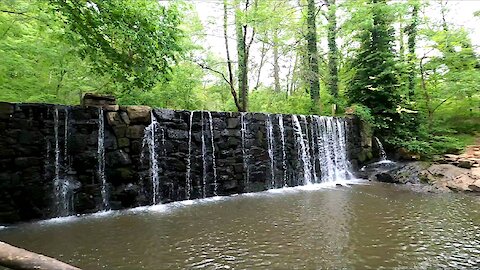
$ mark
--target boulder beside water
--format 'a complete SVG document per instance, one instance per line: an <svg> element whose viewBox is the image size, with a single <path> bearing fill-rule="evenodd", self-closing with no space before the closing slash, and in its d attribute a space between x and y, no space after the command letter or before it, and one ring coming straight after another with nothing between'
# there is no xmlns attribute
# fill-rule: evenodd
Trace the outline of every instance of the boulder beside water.
<svg viewBox="0 0 480 270"><path fill-rule="evenodd" d="M408 184L412 185L425 184L429 185L434 189L428 189L429 192L435 191L474 192L480 192L480 168L476 167L467 169L451 164L432 164L428 162L391 162L385 163L376 162L368 165L362 168L359 173L359 177L375 181L398 184Z"/></svg>
<svg viewBox="0 0 480 270"><path fill-rule="evenodd" d="M423 182L420 176L420 172L426 169L431 164L427 162L397 162L385 160L387 161L383 161L374 163L364 166L360 171L360 177L374 181L384 182L388 183L405 184L409 183L412 184L418 184Z"/></svg>
<svg viewBox="0 0 480 270"><path fill-rule="evenodd" d="M422 176L430 183L440 188L448 189L453 191L460 192L480 192L480 168L476 168L468 169L462 168L449 164L434 164L426 170L422 172Z"/></svg>

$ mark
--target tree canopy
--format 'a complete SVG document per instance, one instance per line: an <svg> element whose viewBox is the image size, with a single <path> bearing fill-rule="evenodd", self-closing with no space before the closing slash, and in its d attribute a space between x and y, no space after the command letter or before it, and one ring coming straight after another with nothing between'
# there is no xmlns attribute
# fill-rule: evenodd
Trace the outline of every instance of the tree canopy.
<svg viewBox="0 0 480 270"><path fill-rule="evenodd" d="M356 114L373 125L375 134L391 148L403 147L411 151L432 155L457 150L480 131L480 59L470 30L450 20L450 5L447 1L327 0L292 0L284 1L262 0L227 0L205 3L186 1L122 0L103 1L97 0L5 0L0 3L0 101L78 104L83 93L90 92L114 94L122 104L140 104L176 109L242 111L333 115L342 114L347 107L352 107ZM206 5L212 9L211 18L197 12L199 5ZM472 20L478 20L478 11L471 11Z"/></svg>

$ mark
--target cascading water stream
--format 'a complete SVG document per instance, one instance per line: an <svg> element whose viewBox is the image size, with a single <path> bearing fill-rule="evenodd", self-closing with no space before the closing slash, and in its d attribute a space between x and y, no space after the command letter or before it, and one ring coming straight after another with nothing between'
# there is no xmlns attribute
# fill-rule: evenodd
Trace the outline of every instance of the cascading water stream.
<svg viewBox="0 0 480 270"><path fill-rule="evenodd" d="M278 115L278 122L281 135L282 151L282 159L283 179L283 187L287 187L287 165L286 161L287 159L286 155L285 138L285 132L283 120L283 115L279 114L281 115Z"/></svg>
<svg viewBox="0 0 480 270"><path fill-rule="evenodd" d="M155 205L160 201L159 194L160 185L159 182L159 176L158 169L159 171L157 149L156 134L159 128L159 125L153 111L151 113L151 121L150 125L145 128L143 140L143 148L147 147L149 155L149 170L152 187L152 204Z"/></svg>
<svg viewBox="0 0 480 270"><path fill-rule="evenodd" d="M212 157L212 163L214 182L214 196L216 196L218 195L217 190L218 192L217 175L216 160L215 153L214 134L213 124L213 120L211 112L208 111L207 113L209 118L209 123L211 139Z"/></svg>
<svg viewBox="0 0 480 270"><path fill-rule="evenodd" d="M312 166L311 170L313 174L313 183L317 183L316 161L315 154L315 145L314 140L315 142L314 135L314 126L313 121L310 125L310 131L309 128L309 124L307 120L305 115L301 115L301 118L305 126L305 132L307 144L306 143L307 149L307 153L308 157L311 162L311 166ZM309 135L309 131L311 135L310 137Z"/></svg>
<svg viewBox="0 0 480 270"><path fill-rule="evenodd" d="M59 115L58 108L55 108L54 115L54 126L55 148L55 170L54 187L54 191L56 199L57 214L62 215L61 211L65 204L65 202L63 196L62 188L63 184L61 183L60 174L60 157L59 134Z"/></svg>
<svg viewBox="0 0 480 270"><path fill-rule="evenodd" d="M308 185L323 182L339 182L352 177L347 156L347 121L340 118L317 116L304 116L292 115L293 142L286 141L288 137L285 128L284 116L280 114L273 116L268 114L265 119L266 141L268 148L270 179L267 175L267 184L270 189L289 186L287 153L290 146L294 143L298 156L299 183L293 180L292 185ZM61 118L63 112L56 109L54 114L55 126L55 145L51 147L50 155L55 157L55 203L58 216L68 215L73 204L69 199L72 194L67 175L68 167L68 132L69 111L65 111L65 119ZM201 131L202 173L200 197L218 196L218 187L217 163L214 120L211 112L201 112ZM142 159L149 160L149 174L151 182L152 204L158 204L161 200L159 168L160 143L165 144L165 132L159 125L153 111L151 111L151 123L144 130ZM104 211L110 210L108 188L105 173L105 118L104 110L99 109L98 120L97 178L101 185L102 204L100 208ZM250 173L249 154L250 137L248 133L249 117L246 113L240 113L241 138L245 191L249 190ZM189 113L188 138L188 155L186 161L186 180L185 199L190 200L192 196L192 169L195 145L193 141L193 130L195 111ZM275 138L275 125L278 125L278 134L281 144L276 151ZM280 157L283 176L276 170L280 169ZM381 142L376 137L375 139L381 150ZM63 120L65 129L61 130ZM176 192L172 184L172 192ZM275 153L278 149L281 153Z"/></svg>
<svg viewBox="0 0 480 270"><path fill-rule="evenodd" d="M245 187L248 187L249 181L249 172L248 159L246 146L246 142L247 124L245 118L246 113L245 112L241 112L241 131L242 151L243 162L244 176L244 182Z"/></svg>
<svg viewBox="0 0 480 270"><path fill-rule="evenodd" d="M206 190L207 182L207 170L206 151L206 146L204 126L204 112L202 112L201 115L201 133L202 153L202 162L203 166L202 179L202 194L203 198L206 198L207 194Z"/></svg>
<svg viewBox="0 0 480 270"><path fill-rule="evenodd" d="M161 139L162 153L165 158L166 155L166 149L165 145L166 141L165 129L163 128L159 131L161 131Z"/></svg>
<svg viewBox="0 0 480 270"><path fill-rule="evenodd" d="M274 145L273 130L273 126L271 116L272 115L268 114L266 119L265 126L266 124L267 137L268 151L270 162L270 188L276 188L275 184L274 163Z"/></svg>
<svg viewBox="0 0 480 270"><path fill-rule="evenodd" d="M353 175L351 173L349 169L350 168L348 159L347 154L347 122L343 119L336 118L338 137L339 155L338 153L341 171L340 175L343 177L344 174L347 178L347 179L352 178Z"/></svg>
<svg viewBox="0 0 480 270"><path fill-rule="evenodd" d="M321 182L339 182L351 178L351 174L349 170L349 165L347 157L346 144L346 122L342 119L332 117L314 116L314 119L317 126L318 154L318 158L321 170Z"/></svg>
<svg viewBox="0 0 480 270"><path fill-rule="evenodd" d="M336 181L338 177L337 172L338 174L338 153L338 149L335 147L337 142L336 140L337 136L336 131L332 122L333 118L325 118L327 119L326 124L327 136L328 144L327 144L330 150L332 161L333 159L333 166L332 170L333 174L333 181Z"/></svg>
<svg viewBox="0 0 480 270"><path fill-rule="evenodd" d="M61 161L66 162L66 157L65 157L68 153L68 149L67 145L68 141L68 117L67 111L65 108L64 133L64 157L62 161L61 154L60 144L59 123L59 112L58 108L55 108L54 115L54 126L55 148L55 161L54 166L55 170L54 183L54 201L56 212L56 216L68 216L70 213L70 211L73 199L70 193L68 180L65 175L61 176L61 171L62 167L65 171L65 165L66 163L62 165Z"/></svg>
<svg viewBox="0 0 480 270"><path fill-rule="evenodd" d="M68 165L68 127L69 113L67 108L65 108L64 114L65 112L64 127L65 127L64 132L64 162L67 167Z"/></svg>
<svg viewBox="0 0 480 270"><path fill-rule="evenodd" d="M49 173L50 161L50 157L51 145L49 141L50 140L46 140L46 144L45 148L46 152L46 157L44 161L44 179L49 179L50 174ZM54 187L54 191L55 193L55 189ZM55 187L55 182L54 184ZM55 181L55 179L53 180Z"/></svg>
<svg viewBox="0 0 480 270"><path fill-rule="evenodd" d="M320 149L319 154L319 158L321 169L322 174L321 179L322 182L328 182L334 180L334 162L332 158L335 154L331 152L329 136L329 132L328 126L326 120L328 118L321 116L322 117L314 116L317 123L319 132L318 134L319 148Z"/></svg>
<svg viewBox="0 0 480 270"><path fill-rule="evenodd" d="M186 199L190 201L191 195L191 188L192 184L191 177L191 162L192 142L192 134L193 118L195 111L191 111L190 113L189 122L189 128L188 147L187 167L186 174Z"/></svg>
<svg viewBox="0 0 480 270"><path fill-rule="evenodd" d="M377 144L379 151L380 161L385 161L387 160L387 156L382 143L381 142L378 137L374 137L375 140Z"/></svg>
<svg viewBox="0 0 480 270"><path fill-rule="evenodd" d="M104 111L100 107L99 112L98 136L97 145L97 159L98 165L97 172L101 185L102 209L104 211L110 210L110 207L108 197L109 197L108 192L106 179L105 172L105 148L104 144L105 136L105 132Z"/></svg>
<svg viewBox="0 0 480 270"><path fill-rule="evenodd" d="M298 147L299 145L298 151L299 159L301 159L303 164L303 184L306 185L312 184L311 173L312 169L311 168L311 164L309 154L307 147L305 143L304 137L300 123L297 116L296 115L292 115L292 120L294 129L296 136L296 140Z"/></svg>
<svg viewBox="0 0 480 270"><path fill-rule="evenodd" d="M64 179L64 190L67 202L67 209L68 215L70 215L74 207L73 185L70 181L68 174L70 170L69 158L68 153L69 128L69 112L67 106L64 111L65 115L64 124L64 158L63 156L65 178Z"/></svg>

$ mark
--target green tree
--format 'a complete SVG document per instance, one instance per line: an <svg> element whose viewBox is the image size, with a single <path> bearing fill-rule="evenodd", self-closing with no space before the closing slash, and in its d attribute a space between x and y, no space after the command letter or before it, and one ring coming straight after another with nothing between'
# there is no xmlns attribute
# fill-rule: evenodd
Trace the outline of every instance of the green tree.
<svg viewBox="0 0 480 270"><path fill-rule="evenodd" d="M63 24L57 20L48 3L44 1L33 1L15 0L0 3L0 54L2 58L0 65L0 100L7 101L20 102L79 103L82 93L89 91L98 91L109 81L108 77L95 74L92 69L91 63L83 60L74 53L75 48L65 40L65 30Z"/></svg>
<svg viewBox="0 0 480 270"><path fill-rule="evenodd" d="M353 62L355 72L349 86L347 94L350 104L359 103L369 108L375 117L375 122L378 134L383 137L393 136L395 132L394 126L399 122L399 116L397 109L401 102L400 96L398 88L399 84L397 74L395 55L393 48L394 32L391 23L390 15L391 9L388 5L385 0L372 0L369 4L370 14L371 18L365 18L369 23L360 34L359 37L361 44L357 54Z"/></svg>
<svg viewBox="0 0 480 270"><path fill-rule="evenodd" d="M246 13L248 9L250 4L249 0L245 0L245 7L243 8L240 0L234 0L235 8L235 25L237 45L238 66L238 87L240 95L239 97L241 105L241 111L248 111L248 96L249 92L248 83L248 58L249 44L247 44L247 36L248 26L246 18Z"/></svg>
<svg viewBox="0 0 480 270"><path fill-rule="evenodd" d="M479 62L467 32L462 28L453 28L445 19L441 23L434 24L422 32L430 43L427 52L420 60L421 88L421 95L417 96L418 101L424 102L420 108L426 111L430 128L435 124L435 114L443 107L467 100L473 100L478 99L478 86L480 82ZM475 106L468 106L471 108L463 108L464 110L471 109L475 109Z"/></svg>
<svg viewBox="0 0 480 270"><path fill-rule="evenodd" d="M337 9L335 0L326 0L326 2L328 9L327 13L328 33L328 87L330 93L336 100L338 97L338 49L336 40L338 31L337 26L337 18L336 11Z"/></svg>
<svg viewBox="0 0 480 270"><path fill-rule="evenodd" d="M147 90L151 88L168 74L171 66L175 61L177 54L181 49L178 44L181 32L178 26L180 22L179 13L173 3L167 7L154 0L119 0L103 1L97 0L85 1L63 0L50 0L61 19L68 27L67 35L81 57L89 59L93 64L98 74L111 76L118 87L125 91L130 91L134 89Z"/></svg>
<svg viewBox="0 0 480 270"><path fill-rule="evenodd" d="M309 88L312 105L311 109L312 113L320 111L320 93L319 68L318 59L317 36L317 30L316 21L317 9L314 0L307 0L307 36L306 34L307 48L308 73Z"/></svg>
<svg viewBox="0 0 480 270"><path fill-rule="evenodd" d="M417 35L419 19L419 14L420 3L417 1L411 1L410 6L411 4L411 19L410 23L407 28L406 31L408 35L408 82L409 98L413 98L415 93L416 75L417 75L416 70L417 63L416 48Z"/></svg>

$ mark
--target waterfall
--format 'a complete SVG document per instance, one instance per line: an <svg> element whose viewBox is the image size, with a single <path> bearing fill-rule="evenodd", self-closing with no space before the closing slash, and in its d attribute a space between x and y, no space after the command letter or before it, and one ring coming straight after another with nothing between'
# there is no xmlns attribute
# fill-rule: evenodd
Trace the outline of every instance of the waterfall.
<svg viewBox="0 0 480 270"><path fill-rule="evenodd" d="M268 151L270 162L270 188L275 188L275 184L274 165L274 152L273 145L274 147L273 128L271 116L269 113L267 116L265 126L266 124L267 137Z"/></svg>
<svg viewBox="0 0 480 270"><path fill-rule="evenodd" d="M73 191L75 184L70 181L70 177L68 177L68 174L70 170L69 158L68 153L68 149L69 127L69 112L67 107L65 107L64 114L65 114L64 125L64 158L63 156L64 164L64 174L65 172L64 181L64 187L63 185L66 200L67 202L67 209L68 215L70 215L74 207L74 202Z"/></svg>
<svg viewBox="0 0 480 270"><path fill-rule="evenodd" d="M351 178L351 174L349 171L349 165L347 157L346 144L346 123L344 119L334 118L335 117L314 116L315 123L317 126L318 154L318 158L321 170L321 182L336 182L345 180Z"/></svg>
<svg viewBox="0 0 480 270"><path fill-rule="evenodd" d="M312 169L311 167L311 163L309 151L309 150L306 143L305 145L305 140L300 123L297 116L296 115L292 115L292 120L295 133L296 141L297 145L299 146L298 151L299 159L301 159L303 164L303 181L304 185L308 185L312 183L311 174Z"/></svg>
<svg viewBox="0 0 480 270"><path fill-rule="evenodd" d="M142 145L143 145L144 150L146 146L149 154L149 171L152 187L152 204L155 205L160 201L159 194L160 184L159 186L158 160L157 149L156 134L159 127L159 124L152 110L151 115L151 121L150 125L145 128Z"/></svg>
<svg viewBox="0 0 480 270"><path fill-rule="evenodd" d="M307 151L308 157L311 162L311 166L312 166L311 170L313 174L313 183L317 183L316 160L315 155L315 143L314 128L314 124L312 121L310 125L310 130L308 129L309 125L308 120L307 122L306 116L302 115L301 114L301 118L305 126L305 131L307 143ZM310 119L313 119L312 115ZM310 135L309 137L309 133L310 131Z"/></svg>
<svg viewBox="0 0 480 270"><path fill-rule="evenodd" d="M349 160L348 162L347 151L347 130L348 126L346 121L344 120L346 119L335 118L337 125L338 139L339 155L339 160L340 170L341 168L340 174L342 177L344 176L348 179L353 177L353 175L350 171ZM340 179L343 180L345 179Z"/></svg>
<svg viewBox="0 0 480 270"><path fill-rule="evenodd" d="M203 169L202 178L202 194L203 198L206 198L207 193L206 195L207 175L207 170L206 151L206 145L204 127L204 112L202 112L201 115L201 130L202 156Z"/></svg>
<svg viewBox="0 0 480 270"><path fill-rule="evenodd" d="M379 149L379 150L380 161L384 161L387 160L387 156L382 143L381 142L377 137L374 137L375 140Z"/></svg>
<svg viewBox="0 0 480 270"><path fill-rule="evenodd" d="M213 121L211 112L207 112L209 119L210 133L211 137L212 157L212 163L214 182L214 196L217 196L218 187L217 182L217 173L216 162L215 153L214 136Z"/></svg>
<svg viewBox="0 0 480 270"><path fill-rule="evenodd" d="M193 118L195 111L191 111L190 113L189 122L189 128L188 147L187 167L186 178L186 198L188 201L191 197L191 183L192 185L191 178L191 161L192 141L192 134Z"/></svg>
<svg viewBox="0 0 480 270"><path fill-rule="evenodd" d="M248 159L246 146L246 142L247 124L245 118L246 113L245 112L241 112L241 131L242 151L243 163L245 188L246 187L247 187L249 183L249 172Z"/></svg>
<svg viewBox="0 0 480 270"><path fill-rule="evenodd" d="M207 145L205 121L204 116L205 112L201 112L201 136L202 164L202 196L203 198L207 197L207 171L208 167L207 150ZM186 199L191 199L192 183L191 175L192 147L192 129L193 123L194 111L190 112L189 123L188 147L188 151L186 171ZM216 162L214 136L213 118L210 112L206 112L208 117L209 130L210 136L210 141L212 152L211 156L212 160L213 180L214 189L213 192L214 196L218 196L217 169Z"/></svg>
<svg viewBox="0 0 480 270"><path fill-rule="evenodd" d="M68 164L68 125L69 115L68 110L66 107L64 113L65 113L64 126L64 161L67 166Z"/></svg>
<svg viewBox="0 0 480 270"><path fill-rule="evenodd" d="M55 148L55 159L54 166L55 170L54 183L54 207L55 205L56 216L69 216L73 199L70 191L68 179L67 180L66 175L61 176L61 168L65 169L65 165L61 163L61 154L62 152L60 148L59 119L59 112L58 108L55 108L54 115L54 126ZM67 155L67 151L68 123L67 112L65 108L64 135L64 155ZM49 144L47 144L47 151L49 151ZM64 156L63 161L65 162L66 158Z"/></svg>
<svg viewBox="0 0 480 270"><path fill-rule="evenodd" d="M104 145L105 133L104 111L101 107L99 110L99 117L98 121L99 121L98 127L97 160L98 164L97 173L101 183L102 208L102 210L106 211L110 209L108 198L108 192L106 179L105 172L105 147Z"/></svg>
<svg viewBox="0 0 480 270"><path fill-rule="evenodd" d="M328 125L326 121L327 118L322 116L321 117L315 116L315 118L319 133L318 134L319 148L320 150L318 154L318 158L320 162L321 174L321 181L324 182L334 180L334 158L332 160L332 156L334 157L334 153L332 153L330 145L331 141L328 134L332 132L328 130Z"/></svg>
<svg viewBox="0 0 480 270"><path fill-rule="evenodd" d="M161 131L161 139L162 153L165 158L166 155L166 150L165 145L166 141L165 130L163 127L160 131Z"/></svg>
<svg viewBox="0 0 480 270"><path fill-rule="evenodd" d="M172 200L217 196L230 187L223 189L222 181L223 171L220 165L230 166L227 173L243 173L238 182L245 192L266 187L270 189L299 185L309 185L319 183L336 183L352 177L349 171L347 133L348 121L335 117L295 115L289 116L278 114L268 114L259 122L257 117L243 112L224 126L228 132L220 132L216 114L207 111L197 112L193 111L182 114L184 135L172 141L173 147L180 147L183 160L179 161L186 171L181 172L180 185L173 179L172 189L167 191L167 183L160 182L162 158L170 151L161 145L170 142L170 133L159 123L154 111L150 111L151 121L144 130L142 160L146 163L141 172L145 173L145 188L148 192L149 203L155 205L164 200L163 196L168 194ZM50 156L49 179L54 179L56 216L69 215L73 209L72 196L75 182L73 178L69 179L68 175L74 173L68 165L73 153L72 149L68 149L68 137L73 137L73 127L69 128L69 121L72 122L73 112L60 108L50 111L50 117L54 116L54 138L52 130L46 146ZM108 194L111 187L106 176L106 155L111 148L106 149L109 137L106 111L98 108L98 131L96 155L97 159L95 181L99 186L96 190L99 210L111 210L110 200L114 194ZM264 174L265 183L250 182ZM384 158L384 151L379 138L375 139ZM177 173L182 166L174 164L171 168ZM230 153L240 154L241 147L242 160ZM178 186L185 187L185 191L177 190ZM259 143L261 136L260 131L265 138ZM231 147L236 138L237 146ZM224 138L230 139L224 144ZM258 144L263 145L263 149L259 148ZM254 153L260 156L255 159ZM229 160L219 160L225 157Z"/></svg>
<svg viewBox="0 0 480 270"><path fill-rule="evenodd" d="M278 121L281 135L282 151L282 158L283 178L283 187L286 187L287 185L287 165L286 160L287 160L286 156L285 137L285 132L283 120L283 115L279 114L281 115L278 115Z"/></svg>
<svg viewBox="0 0 480 270"><path fill-rule="evenodd" d="M59 134L59 115L58 108L55 108L54 115L54 125L55 147L55 168L54 189L56 200L56 206L58 210L56 214L63 215L62 210L64 210L65 204L65 199L63 195L63 184L60 178L60 157Z"/></svg>
<svg viewBox="0 0 480 270"><path fill-rule="evenodd" d="M50 177L49 169L51 162L50 163L50 158L51 144L49 140L46 140L46 144L45 148L46 152L46 156L44 162L44 179L49 179ZM54 191L55 193L55 189L54 187ZM55 187L55 182L54 185Z"/></svg>

